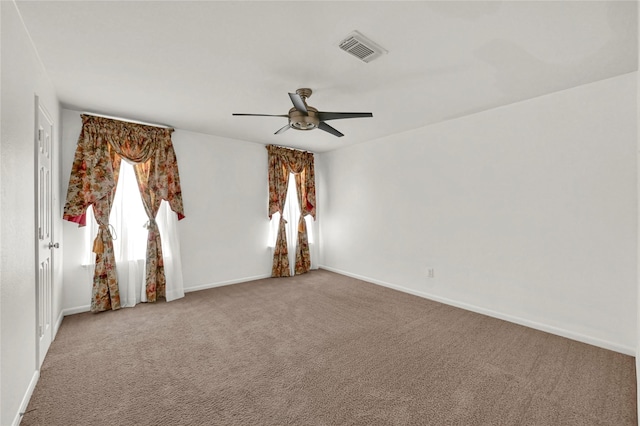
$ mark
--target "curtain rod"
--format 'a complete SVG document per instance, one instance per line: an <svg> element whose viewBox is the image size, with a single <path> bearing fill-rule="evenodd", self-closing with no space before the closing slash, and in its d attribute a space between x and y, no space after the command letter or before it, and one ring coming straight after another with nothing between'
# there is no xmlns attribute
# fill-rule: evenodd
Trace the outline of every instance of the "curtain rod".
<svg viewBox="0 0 640 426"><path fill-rule="evenodd" d="M271 144L269 144L265 146L268 150L268 146L272 146L278 148L282 148L297 151L306 153L315 154L314 152L297 148L290 147L286 146Z"/></svg>
<svg viewBox="0 0 640 426"><path fill-rule="evenodd" d="M104 118L116 120L138 124L155 127L168 129L175 130L172 126L164 125L165 124L150 123L137 120L130 119L114 116L112 116L90 112L82 112L81 115L87 115Z"/></svg>

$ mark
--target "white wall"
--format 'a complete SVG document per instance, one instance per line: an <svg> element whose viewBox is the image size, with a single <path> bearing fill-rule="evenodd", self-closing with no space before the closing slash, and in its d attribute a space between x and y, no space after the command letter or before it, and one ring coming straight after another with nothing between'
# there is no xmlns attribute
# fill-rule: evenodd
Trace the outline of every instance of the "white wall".
<svg viewBox="0 0 640 426"><path fill-rule="evenodd" d="M179 130L175 130L172 138L178 161L186 218L178 223L180 239L185 290L190 291L226 284L271 276L272 251L267 246L269 227L267 212L268 191L267 172L267 151L263 145ZM91 293L91 278L90 271L79 266L85 248L81 233L76 224L65 222L63 226L65 242L64 271L64 302L65 314L88 310ZM73 157L81 127L80 112L62 109L63 134L62 195L66 194Z"/></svg>
<svg viewBox="0 0 640 426"><path fill-rule="evenodd" d="M272 253L267 244L269 230L267 152L263 145L183 131L176 131L172 139L178 157L186 218L181 223L180 233L185 290L196 289L220 283L237 282L248 279L271 276Z"/></svg>
<svg viewBox="0 0 640 426"><path fill-rule="evenodd" d="M84 251L88 249L77 224L63 220L62 230L65 243L63 247L64 256L63 261L63 291L62 304L65 314L89 310L91 298L92 270L81 266ZM80 113L61 108L61 122L62 126L61 149L61 190L59 195L64 206L76 146L82 125Z"/></svg>
<svg viewBox="0 0 640 426"><path fill-rule="evenodd" d="M35 111L35 95L39 96L41 102L51 115L57 128L59 123L59 106L54 90L36 55L13 2L4 2L0 3L1 26L1 133L0 176L1 185L0 234L0 358L0 424L5 425L17 424L19 411L24 409L37 378L36 363L35 232L34 217L35 208L34 195L35 154L34 145ZM60 286L54 282L54 320L60 311ZM59 138L54 136L54 142L58 144Z"/></svg>
<svg viewBox="0 0 640 426"><path fill-rule="evenodd" d="M325 185L322 206L322 267L387 285L634 355L636 347L637 239L636 130L636 73L617 77L321 155ZM435 279L426 278L426 267L435 267Z"/></svg>
<svg viewBox="0 0 640 426"><path fill-rule="evenodd" d="M638 276L637 279L637 293L636 304L637 308L636 319L636 351L635 356L637 393L637 399L636 403L637 407L638 419L640 425L640 250L638 250L637 265ZM636 137L636 164L640 164L640 126L638 126ZM640 219L640 168L639 166L637 175L638 197L639 202L636 207L636 214ZM640 71L636 79L637 84L636 95L636 106L640 105ZM636 116L636 123L639 123L639 118L640 108L637 107ZM638 228L637 241L640 246L640 225ZM638 19L640 22L640 8L637 8ZM640 50L640 31L637 35L639 40L638 46ZM640 70L640 53L638 56Z"/></svg>

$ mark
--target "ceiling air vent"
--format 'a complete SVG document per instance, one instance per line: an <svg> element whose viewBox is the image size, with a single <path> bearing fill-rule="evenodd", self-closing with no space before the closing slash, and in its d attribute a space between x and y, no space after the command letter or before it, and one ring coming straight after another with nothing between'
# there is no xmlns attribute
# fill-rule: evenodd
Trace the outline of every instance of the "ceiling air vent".
<svg viewBox="0 0 640 426"><path fill-rule="evenodd" d="M367 63L388 52L387 51L372 41L367 38L357 31L354 31L339 43L339 47L343 50L358 58Z"/></svg>

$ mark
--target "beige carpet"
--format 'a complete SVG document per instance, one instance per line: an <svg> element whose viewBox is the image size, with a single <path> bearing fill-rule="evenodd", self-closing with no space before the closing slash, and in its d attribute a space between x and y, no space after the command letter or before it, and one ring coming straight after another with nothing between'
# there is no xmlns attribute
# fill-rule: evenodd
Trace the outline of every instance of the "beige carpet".
<svg viewBox="0 0 640 426"><path fill-rule="evenodd" d="M102 314L80 314L66 317L44 363L41 376L21 425L485 425L637 425L634 358L321 270L293 278L267 279L191 293L179 301L144 305Z"/></svg>

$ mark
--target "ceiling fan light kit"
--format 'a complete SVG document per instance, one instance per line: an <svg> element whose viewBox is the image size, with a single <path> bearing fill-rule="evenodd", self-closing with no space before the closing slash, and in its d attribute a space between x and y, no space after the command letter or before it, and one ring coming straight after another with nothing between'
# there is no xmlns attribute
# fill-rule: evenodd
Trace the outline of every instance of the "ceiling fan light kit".
<svg viewBox="0 0 640 426"><path fill-rule="evenodd" d="M298 130L311 130L318 127L319 121L316 108L307 106L307 115L293 108L289 112L290 126Z"/></svg>
<svg viewBox="0 0 640 426"><path fill-rule="evenodd" d="M289 93L289 96L294 106L289 111L287 115L254 114L238 113L231 114L235 116L261 116L288 117L288 124L276 131L275 135L281 134L290 128L306 131L318 128L335 136L340 137L344 136L341 132L324 122L330 120L352 118L362 118L373 117L372 113L368 112L361 113L359 112L327 112L319 111L315 108L307 105L306 99L312 95L312 90L308 88L301 88L296 90L296 93Z"/></svg>

